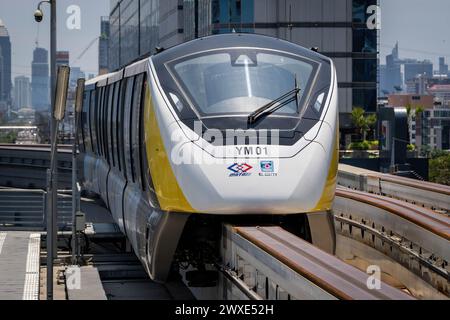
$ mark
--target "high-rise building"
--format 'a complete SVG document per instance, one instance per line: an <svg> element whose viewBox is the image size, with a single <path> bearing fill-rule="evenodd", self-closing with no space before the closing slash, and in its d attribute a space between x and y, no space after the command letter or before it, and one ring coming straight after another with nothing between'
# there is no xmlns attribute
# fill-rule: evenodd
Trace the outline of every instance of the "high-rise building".
<svg viewBox="0 0 450 320"><path fill-rule="evenodd" d="M433 76L433 66L432 62L428 60L423 60L425 61L414 61L406 62L404 63L405 77L405 82L412 80L418 76L416 75L420 75L425 78L432 78Z"/></svg>
<svg viewBox="0 0 450 320"><path fill-rule="evenodd" d="M386 85L387 85L387 68L385 64L381 64L380 66L379 64L379 91L380 89L379 95L380 97L384 97L388 95L390 93Z"/></svg>
<svg viewBox="0 0 450 320"><path fill-rule="evenodd" d="M30 80L28 77L24 76L17 76L19 77L15 77L14 86L14 103L16 110L18 110L24 108L29 108L31 105L31 87Z"/></svg>
<svg viewBox="0 0 450 320"><path fill-rule="evenodd" d="M378 49L379 33L376 26L370 25L371 18L374 13L369 6L378 5L378 0L223 0L111 0L109 70L115 70L143 55L155 52L156 47L169 47L194 38L220 33L234 32L249 32L268 35L288 40L306 47L318 47L320 52L332 58L336 66L338 77L340 118L341 132L350 134L352 125L350 117L353 106L359 106L370 112L375 112L377 104Z"/></svg>
<svg viewBox="0 0 450 320"><path fill-rule="evenodd" d="M2 49L0 46L0 92L4 91L3 90L3 79L4 67L3 62Z"/></svg>
<svg viewBox="0 0 450 320"><path fill-rule="evenodd" d="M49 85L49 75L48 52L45 48L36 48L33 53L32 70L32 105L36 111L49 111L50 106L49 97L50 92Z"/></svg>
<svg viewBox="0 0 450 320"><path fill-rule="evenodd" d="M11 44L9 34L7 28L0 18L0 47L2 56L0 70L1 68L1 80L0 101L8 105L11 103L11 91L12 87L11 74Z"/></svg>
<svg viewBox="0 0 450 320"><path fill-rule="evenodd" d="M445 64L445 57L439 57L439 74L442 75L449 75L449 68L448 64Z"/></svg>
<svg viewBox="0 0 450 320"><path fill-rule="evenodd" d="M109 68L109 44L110 30L110 26L109 17L101 17L101 28L99 40L99 62L98 60L99 66L99 74L104 74L108 72Z"/></svg>
<svg viewBox="0 0 450 320"><path fill-rule="evenodd" d="M431 61L427 60L419 61L415 59L403 59L399 58L399 48L397 42L392 51L392 53L386 56L386 65L380 66L380 87L381 93L385 96L389 94L402 92L405 89L404 84L406 85L406 91L409 93L420 93L415 90L415 83L419 75L422 81L426 81L433 78L433 65ZM402 64L404 68L404 78L403 80L402 68Z"/></svg>
<svg viewBox="0 0 450 320"><path fill-rule="evenodd" d="M406 81L406 90L408 94L417 94L422 95L427 94L427 90L430 78L424 74L419 74L414 78Z"/></svg>
<svg viewBox="0 0 450 320"><path fill-rule="evenodd" d="M401 91L402 85L401 60L400 62L398 51L398 44L397 42L393 49L391 54L386 56L386 75L384 79L385 81L380 83L380 87L384 88L387 93L393 93Z"/></svg>

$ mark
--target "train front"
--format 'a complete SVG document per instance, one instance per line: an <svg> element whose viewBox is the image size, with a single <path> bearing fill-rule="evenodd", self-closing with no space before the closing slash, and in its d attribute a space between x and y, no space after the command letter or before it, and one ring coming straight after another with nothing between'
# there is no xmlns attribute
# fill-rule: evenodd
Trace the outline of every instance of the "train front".
<svg viewBox="0 0 450 320"><path fill-rule="evenodd" d="M161 209L169 211L229 215L249 214L280 215L330 210L334 196L337 170L337 84L334 66L330 59L311 50L275 38L248 34L229 34L198 39L161 52L150 59L149 104L145 110L147 154L152 181Z"/></svg>

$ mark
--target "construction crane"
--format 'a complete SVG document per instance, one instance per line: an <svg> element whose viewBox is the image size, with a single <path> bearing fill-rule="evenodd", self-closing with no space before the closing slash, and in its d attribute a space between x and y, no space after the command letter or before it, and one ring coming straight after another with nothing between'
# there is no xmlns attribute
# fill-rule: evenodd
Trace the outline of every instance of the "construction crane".
<svg viewBox="0 0 450 320"><path fill-rule="evenodd" d="M98 40L102 39L106 39L109 37L104 33L103 33L99 36L94 38L88 45L73 62L73 64L74 64L80 60L86 53L96 42Z"/></svg>

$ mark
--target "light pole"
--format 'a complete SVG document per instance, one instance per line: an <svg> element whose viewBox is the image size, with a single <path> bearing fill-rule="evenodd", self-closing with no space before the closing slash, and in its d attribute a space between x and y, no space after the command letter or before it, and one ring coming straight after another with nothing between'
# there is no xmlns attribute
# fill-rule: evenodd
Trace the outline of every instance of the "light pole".
<svg viewBox="0 0 450 320"><path fill-rule="evenodd" d="M78 129L80 122L84 92L85 78L80 78L77 82L76 97L74 114L75 120L75 124L73 130L74 137L72 153L72 240L71 244L72 248L72 263L73 265L77 264L78 260L78 246L77 235L76 216L78 211L79 195L77 181L77 160L78 138Z"/></svg>
<svg viewBox="0 0 450 320"><path fill-rule="evenodd" d="M52 156L54 156L51 167L47 173L47 180L48 184L47 189L47 272L47 299L52 300L53 298L53 260L57 254L56 246L57 236L57 192L58 188L57 183L57 151L54 155L52 151ZM57 20L56 11L56 0L44 0L39 3L35 12L34 15L36 22L41 22L44 16L40 6L44 3L49 3L51 8L50 17L50 74L51 90L50 135L50 144L56 148L57 128L57 121L53 115L55 108L56 80L56 65L57 31L56 24Z"/></svg>

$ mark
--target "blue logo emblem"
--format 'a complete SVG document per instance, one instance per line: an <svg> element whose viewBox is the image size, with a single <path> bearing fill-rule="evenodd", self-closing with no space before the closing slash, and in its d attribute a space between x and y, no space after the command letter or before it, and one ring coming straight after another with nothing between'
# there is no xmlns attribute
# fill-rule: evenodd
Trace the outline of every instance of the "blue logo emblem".
<svg viewBox="0 0 450 320"><path fill-rule="evenodd" d="M229 176L231 177L236 176L249 176L252 174L249 172L252 168L253 167L246 163L237 164L239 163L234 163L234 164L228 167L227 169L231 172Z"/></svg>
<svg viewBox="0 0 450 320"><path fill-rule="evenodd" d="M260 164L261 172L268 172L273 173L274 171L274 166L273 161L260 161Z"/></svg>

